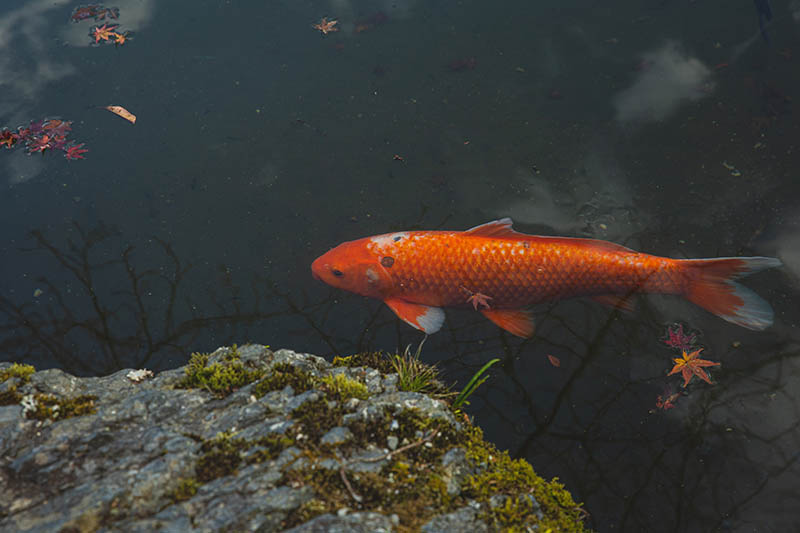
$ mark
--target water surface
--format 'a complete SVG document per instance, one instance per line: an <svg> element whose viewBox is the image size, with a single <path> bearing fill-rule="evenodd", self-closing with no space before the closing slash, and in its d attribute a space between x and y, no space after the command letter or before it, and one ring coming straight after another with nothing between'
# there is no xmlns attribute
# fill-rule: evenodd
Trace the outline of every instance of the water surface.
<svg viewBox="0 0 800 533"><path fill-rule="evenodd" d="M127 367L161 370L185 364L190 352L252 341L330 356L368 349L395 350L422 339L380 303L329 289L310 277L311 260L343 240L403 229L465 229L506 215L520 232L603 238L652 254L680 257L778 255L786 265L746 281L776 309L775 326L761 333L738 328L676 298L642 297L633 315L579 300L537 307L537 336L525 341L511 337L472 311L448 311L446 326L426 342L422 355L459 388L489 358L502 358L473 399L470 412L495 444L525 458L545 477L559 477L589 511L588 525L600 531L792 531L799 479L798 319L800 130L792 96L800 93L800 3L774 0L768 42L759 34L757 14L751 2L510 2L488 8L484 2L167 2L120 0L118 24L134 38L122 46L89 46L92 21L69 22L75 2L50 0L0 6L0 127L12 128L52 116L73 121L70 138L87 144L86 160L66 161L57 150L28 156L22 147L0 152L3 224L0 299L3 358L94 376ZM699 333L706 357L723 364L713 371L714 386L695 380L682 392L680 376L666 376L676 354L661 342L669 325L678 322ZM134 126L95 106L121 104L139 117ZM338 20L341 31L324 36L310 27L324 16ZM657 397L681 391L672 410L657 408Z"/></svg>

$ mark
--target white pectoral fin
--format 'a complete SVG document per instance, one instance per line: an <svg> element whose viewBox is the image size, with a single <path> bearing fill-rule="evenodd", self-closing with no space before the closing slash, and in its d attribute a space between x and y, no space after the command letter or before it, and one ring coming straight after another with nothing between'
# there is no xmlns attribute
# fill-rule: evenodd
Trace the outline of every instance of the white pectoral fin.
<svg viewBox="0 0 800 533"><path fill-rule="evenodd" d="M440 329L443 324L445 317L445 313L441 308L408 302L404 300L395 298L383 300L389 308L401 319L413 327L428 334L434 333Z"/></svg>

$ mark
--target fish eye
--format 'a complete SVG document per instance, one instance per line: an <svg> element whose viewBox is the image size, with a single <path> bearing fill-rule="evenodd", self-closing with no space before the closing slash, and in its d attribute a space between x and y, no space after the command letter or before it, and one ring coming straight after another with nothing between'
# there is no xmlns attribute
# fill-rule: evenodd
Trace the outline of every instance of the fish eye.
<svg viewBox="0 0 800 533"><path fill-rule="evenodd" d="M343 272L337 269L332 269L332 274L336 277L343 277Z"/></svg>

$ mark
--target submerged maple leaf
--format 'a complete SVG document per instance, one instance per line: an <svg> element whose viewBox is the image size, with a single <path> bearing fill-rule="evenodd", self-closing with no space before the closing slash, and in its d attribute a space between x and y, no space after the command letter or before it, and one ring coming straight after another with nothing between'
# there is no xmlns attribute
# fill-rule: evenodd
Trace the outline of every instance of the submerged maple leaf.
<svg viewBox="0 0 800 533"><path fill-rule="evenodd" d="M709 384L713 384L708 375L703 369L704 367L717 366L721 363L698 358L703 349L699 349L687 354L686 350L682 350L682 357L673 359L675 365L667 375L672 375L676 373L681 372L684 382L683 387L686 387L693 377L696 376Z"/></svg>
<svg viewBox="0 0 800 533"><path fill-rule="evenodd" d="M673 327L667 327L667 337L662 341L668 346L683 351L687 351L690 349L696 338L696 334L692 333L688 334L684 332L682 324L677 324Z"/></svg>
<svg viewBox="0 0 800 533"><path fill-rule="evenodd" d="M82 148L85 143L78 144L74 144L67 146L63 148L64 152L65 152L64 157L69 160L84 159L82 154L87 152L90 150Z"/></svg>

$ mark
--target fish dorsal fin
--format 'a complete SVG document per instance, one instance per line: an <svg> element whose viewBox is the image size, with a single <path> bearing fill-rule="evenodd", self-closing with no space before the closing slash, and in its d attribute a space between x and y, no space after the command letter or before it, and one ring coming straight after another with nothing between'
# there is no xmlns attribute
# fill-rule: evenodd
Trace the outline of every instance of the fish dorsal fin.
<svg viewBox="0 0 800 533"><path fill-rule="evenodd" d="M611 252L637 253L636 251L619 244L608 241L586 238L566 237L544 236L532 236L538 241L544 243L561 244L576 247L582 247L593 250Z"/></svg>
<svg viewBox="0 0 800 533"><path fill-rule="evenodd" d="M445 317L444 311L441 308L408 302L398 298L389 298L383 301L398 317L413 327L428 334L434 333L440 329L443 324Z"/></svg>
<svg viewBox="0 0 800 533"><path fill-rule="evenodd" d="M485 237L504 237L519 236L520 234L512 229L513 222L510 218L506 217L498 220L492 221L472 228L464 232L465 235Z"/></svg>
<svg viewBox="0 0 800 533"><path fill-rule="evenodd" d="M477 226L465 231L464 235L485 237L529 239L549 243L583 247L600 251L601 250L609 252L636 252L626 247L612 242L595 239L568 237L546 236L530 235L518 232L512 229L513 222L510 218L506 217L501 219L493 221Z"/></svg>
<svg viewBox="0 0 800 533"><path fill-rule="evenodd" d="M482 309L481 313L499 327L518 337L529 338L533 336L535 328L532 314L529 310L523 309Z"/></svg>

